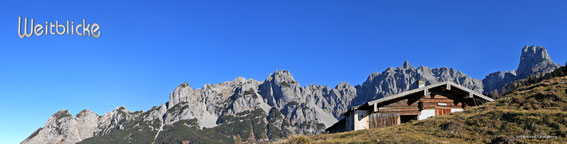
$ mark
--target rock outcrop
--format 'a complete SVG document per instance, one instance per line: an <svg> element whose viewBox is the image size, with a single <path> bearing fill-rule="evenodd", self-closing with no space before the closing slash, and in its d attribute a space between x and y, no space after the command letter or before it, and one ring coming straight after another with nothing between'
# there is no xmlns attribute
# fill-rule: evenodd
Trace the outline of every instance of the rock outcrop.
<svg viewBox="0 0 567 144"><path fill-rule="evenodd" d="M504 72L500 71L489 74L483 80L484 89L483 92L492 96L500 94L505 93L504 89L505 85L516 80L528 78L529 76L533 76L537 77L540 75L548 73L560 67L562 65L557 64L552 61L545 48L541 46L525 46L522 51L520 62L517 70L513 71L508 71Z"/></svg>
<svg viewBox="0 0 567 144"><path fill-rule="evenodd" d="M406 61L402 66L395 68L387 68L384 72L371 74L365 82L361 86L357 86L358 98L352 102L352 105L356 105L361 104L369 100L377 99L386 96L395 94L418 87L415 84L416 81L421 80L425 81L426 85L439 82L447 81L451 81L476 91L482 92L483 86L481 80L472 78L463 73L451 68L436 68L434 69L423 66L416 68L412 66Z"/></svg>
<svg viewBox="0 0 567 144"><path fill-rule="evenodd" d="M78 142L97 135L106 135L132 126L128 125L139 120L137 119L144 119L157 120L161 121L161 119L152 117L151 115L156 112L159 108L144 113L140 111L136 112L131 112L123 107L119 107L112 111L107 113L102 116L96 114L88 110L84 110L82 111L74 117L73 117L69 111L65 110L60 111L52 115L48 120L44 127L39 129L33 134L21 143L57 144L62 143L69 144ZM159 127L152 127L158 131Z"/></svg>
<svg viewBox="0 0 567 144"><path fill-rule="evenodd" d="M552 61L545 48L541 46L526 46L522 49L521 60L520 58L520 63L517 70L517 76L523 78L539 73L548 73L562 66L558 64L557 64Z"/></svg>
<svg viewBox="0 0 567 144"><path fill-rule="evenodd" d="M77 142L82 140L83 138L80 137L81 134L79 132L77 122L70 113L70 112L65 110L61 110L50 117L46 123L46 126L37 130L27 139L21 143L47 143L51 144L62 143L72 143ZM83 135L88 135L87 133Z"/></svg>

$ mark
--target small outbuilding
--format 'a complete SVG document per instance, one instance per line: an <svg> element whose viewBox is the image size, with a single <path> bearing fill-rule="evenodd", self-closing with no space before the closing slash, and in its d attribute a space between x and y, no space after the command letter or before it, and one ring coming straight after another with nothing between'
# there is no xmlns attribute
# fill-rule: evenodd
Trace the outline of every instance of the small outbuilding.
<svg viewBox="0 0 567 144"><path fill-rule="evenodd" d="M462 111L473 106L477 106L494 100L484 95L460 85L452 82L442 82L433 84L426 86L423 81L418 81L418 88L407 91L368 102L361 105L352 107L344 114L344 118L326 129L327 132L332 133L365 129L386 127L401 124L413 120L421 120L436 116Z"/></svg>

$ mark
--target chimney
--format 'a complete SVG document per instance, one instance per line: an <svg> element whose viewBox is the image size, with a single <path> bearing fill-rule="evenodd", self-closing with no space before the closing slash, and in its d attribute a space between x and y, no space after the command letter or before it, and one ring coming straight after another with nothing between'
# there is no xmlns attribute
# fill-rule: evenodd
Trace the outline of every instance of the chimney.
<svg viewBox="0 0 567 144"><path fill-rule="evenodd" d="M423 80L418 80L418 82L417 80L418 88L421 88L425 86L425 81Z"/></svg>

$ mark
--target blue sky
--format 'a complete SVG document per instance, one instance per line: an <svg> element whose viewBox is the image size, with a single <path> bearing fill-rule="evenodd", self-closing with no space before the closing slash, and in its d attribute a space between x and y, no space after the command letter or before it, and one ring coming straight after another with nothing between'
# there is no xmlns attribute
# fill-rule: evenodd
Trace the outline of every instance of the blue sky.
<svg viewBox="0 0 567 144"><path fill-rule="evenodd" d="M71 110L73 116L84 108L102 114L122 105L131 110L146 110L167 101L170 92L181 83L188 82L193 88L200 88L207 83L216 83L232 80L239 76L262 80L276 70L289 70L301 85L316 84L334 86L342 81L355 85L360 84L373 72L380 72L389 67L398 67L407 59L413 66L451 67L480 80L490 72L516 69L519 62L521 48L525 45L540 45L546 47L555 63L565 64L567 51L567 3L563 1L494 1L386 1L364 0L357 1L343 0L243 1L239 0L217 1L198 1L0 1L0 98L0 115L0 143L19 143L38 128L43 126L51 114L63 109ZM37 21L71 20L77 22L84 18L89 23L99 23L101 27L101 38L70 36L45 36L20 39L17 35L17 24L18 16L33 18Z"/></svg>

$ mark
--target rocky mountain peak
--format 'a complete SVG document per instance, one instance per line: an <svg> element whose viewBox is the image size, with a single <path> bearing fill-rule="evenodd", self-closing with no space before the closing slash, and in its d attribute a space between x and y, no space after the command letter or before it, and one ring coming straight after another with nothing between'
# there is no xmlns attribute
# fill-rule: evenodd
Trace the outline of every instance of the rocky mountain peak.
<svg viewBox="0 0 567 144"><path fill-rule="evenodd" d="M76 117L83 117L92 115L96 115L99 116L97 114L87 109L85 109L83 110L76 115Z"/></svg>
<svg viewBox="0 0 567 144"><path fill-rule="evenodd" d="M72 119L72 117L71 113L67 110L61 110L59 111L51 116L51 117L55 119L55 120L67 117L71 117Z"/></svg>
<svg viewBox="0 0 567 144"><path fill-rule="evenodd" d="M279 70L275 71L273 74L272 73L268 79L273 78L271 79L284 80L291 80L295 81L293 77L289 71L287 70Z"/></svg>
<svg viewBox="0 0 567 144"><path fill-rule="evenodd" d="M336 85L335 89L343 89L352 87L350 84L344 81L342 81L342 82L337 85Z"/></svg>
<svg viewBox="0 0 567 144"><path fill-rule="evenodd" d="M125 106L119 106L121 107L117 107L116 106L115 111L130 112L130 111L125 108Z"/></svg>
<svg viewBox="0 0 567 144"><path fill-rule="evenodd" d="M516 71L508 71L504 72L500 71L489 74L483 80L484 89L484 93L494 96L498 93L506 93L502 89L505 85L513 81L526 78L533 75L538 77L538 74L543 74L551 72L556 69L562 65L557 64L552 61L545 48L541 46L525 46L522 50L520 62L518 67Z"/></svg>
<svg viewBox="0 0 567 144"><path fill-rule="evenodd" d="M288 70L282 70L284 71L279 70L277 71L276 71L268 77L265 81L266 82L271 83L275 85L277 85L281 87L285 87L295 89L293 88L298 88L300 87L296 80L295 80L291 74Z"/></svg>
<svg viewBox="0 0 567 144"><path fill-rule="evenodd" d="M534 46L536 45L528 46L526 45L522 50L522 59L525 56L534 56L541 59L542 60L551 60L549 55L548 55L547 51L544 47L540 46Z"/></svg>
<svg viewBox="0 0 567 144"><path fill-rule="evenodd" d="M482 90L482 80L474 79L465 74L453 69L443 67L434 69L423 66L421 66L417 69L410 65L408 61L405 61L404 64L396 69L392 68L388 68L384 71L380 73L374 73L368 77L366 81L361 86L357 86L357 95L356 99L352 101L352 106L361 104L369 100L372 100L395 94L415 88L416 81L421 80L428 84L447 81L451 81L476 91L481 92Z"/></svg>
<svg viewBox="0 0 567 144"><path fill-rule="evenodd" d="M183 83L178 86L179 87L183 88L186 87L190 87L190 85L186 82Z"/></svg>
<svg viewBox="0 0 567 144"><path fill-rule="evenodd" d="M403 69L414 69L416 68L412 66L412 64L411 66L407 60L405 61L404 62L401 67L397 68L400 69L400 68Z"/></svg>
<svg viewBox="0 0 567 144"><path fill-rule="evenodd" d="M520 63L517 70L517 75L520 77L527 77L527 76L535 74L539 72L547 73L552 71L559 67L560 67L560 65L553 62L548 54L546 49L544 47L540 46L526 46L522 49L521 60L520 58Z"/></svg>
<svg viewBox="0 0 567 144"><path fill-rule="evenodd" d="M234 82L241 83L245 83L246 82L246 78L245 78L241 76L237 77L234 81Z"/></svg>

